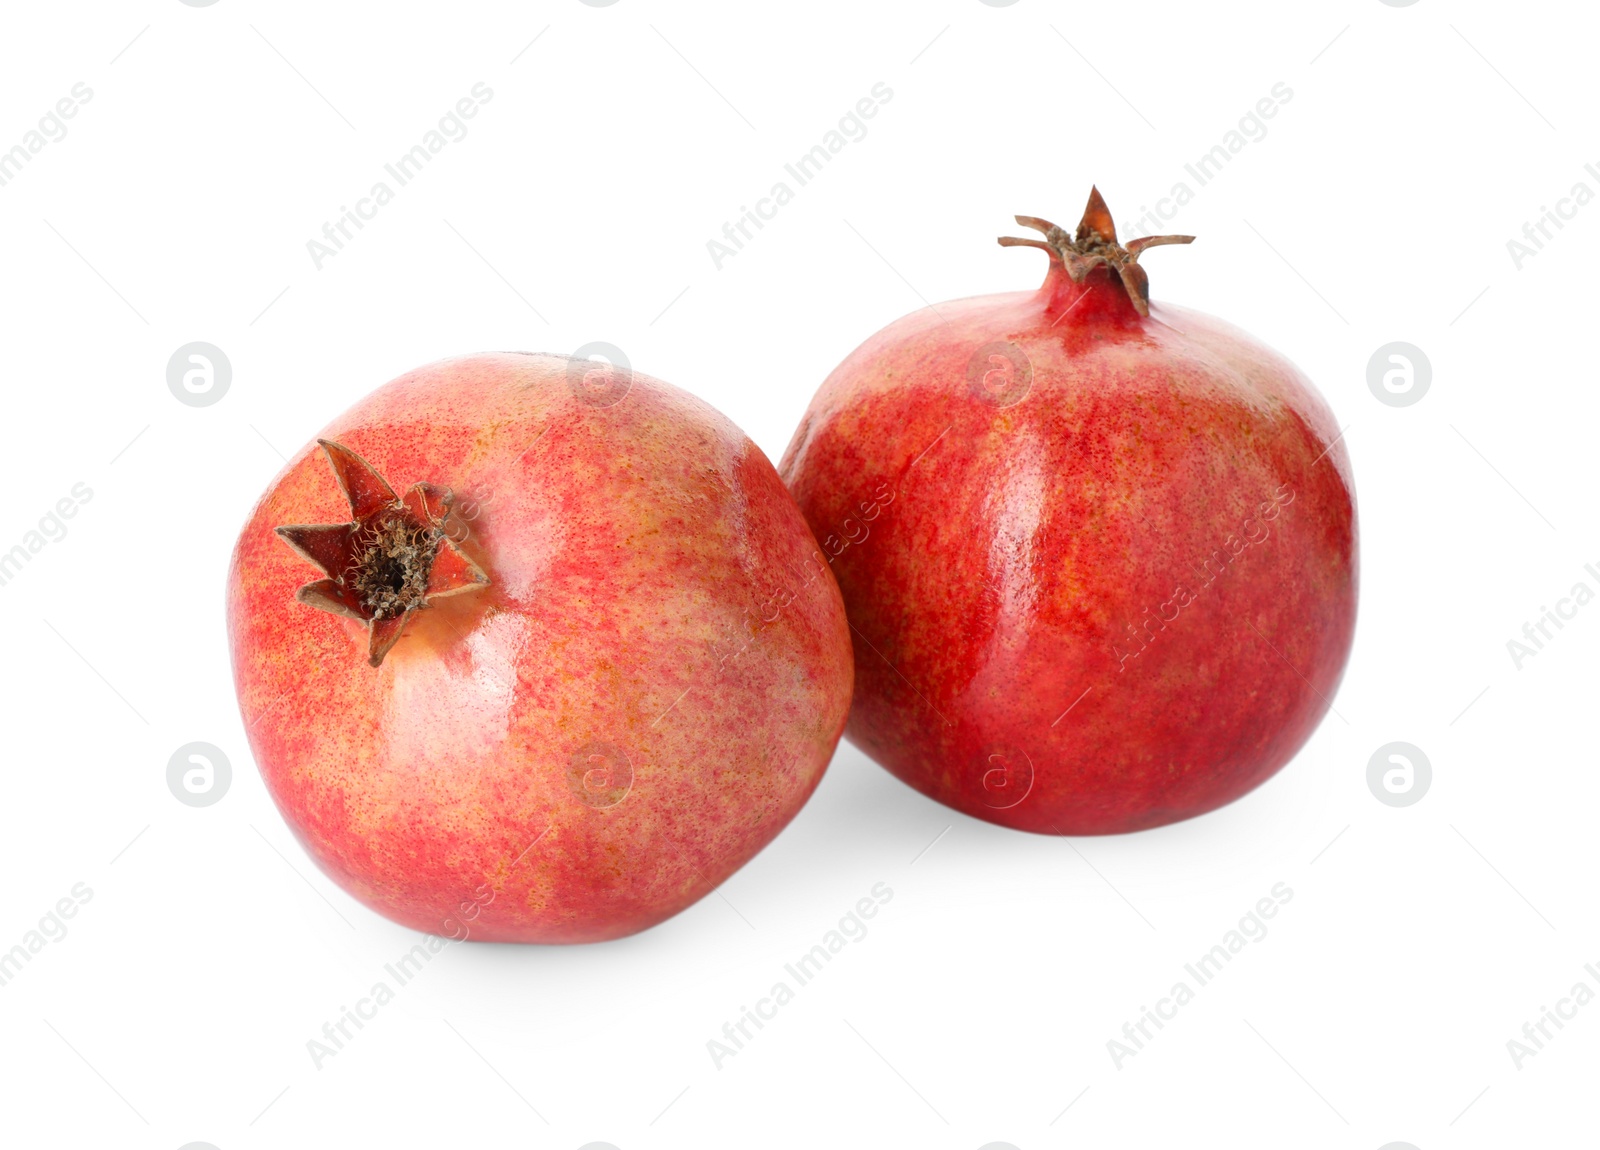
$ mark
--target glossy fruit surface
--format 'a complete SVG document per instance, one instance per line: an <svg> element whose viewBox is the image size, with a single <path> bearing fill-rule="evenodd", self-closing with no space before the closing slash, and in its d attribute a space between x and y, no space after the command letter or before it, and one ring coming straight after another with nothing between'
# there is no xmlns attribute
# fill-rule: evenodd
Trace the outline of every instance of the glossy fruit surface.
<svg viewBox="0 0 1600 1150"><path fill-rule="evenodd" d="M551 355L489 354L436 363L395 380L355 405L296 455L256 505L236 545L228 583L228 618L236 687L255 758L278 808L317 863L353 896L400 923L448 938L575 943L618 937L658 923L707 894L775 837L816 787L842 730L852 686L849 634L837 588L797 508L766 457L724 416L684 392L639 374Z"/></svg>
<svg viewBox="0 0 1600 1150"><path fill-rule="evenodd" d="M1044 241L1002 240L1045 249L1052 261L1040 290L945 302L903 318L864 342L823 383L780 466L838 578L854 633L857 686L847 736L900 779L958 810L1005 825L1043 833L1086 834L1139 830L1197 815L1244 795L1288 762L1328 710L1352 643L1357 591L1357 535L1351 470L1333 415L1309 382L1283 357L1222 320L1149 300L1139 253L1173 236L1121 244L1097 191L1075 235L1031 217Z"/></svg>

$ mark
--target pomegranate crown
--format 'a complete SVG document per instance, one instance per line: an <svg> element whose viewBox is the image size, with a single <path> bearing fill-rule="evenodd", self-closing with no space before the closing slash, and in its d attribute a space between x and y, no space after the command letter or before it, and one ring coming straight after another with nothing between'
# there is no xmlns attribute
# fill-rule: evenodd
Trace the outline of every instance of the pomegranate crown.
<svg viewBox="0 0 1600 1150"><path fill-rule="evenodd" d="M1081 283L1095 267L1106 265L1117 273L1136 311L1143 316L1149 316L1149 279L1137 260L1145 249L1159 245L1192 243L1195 237L1188 235L1142 236L1123 245L1118 242L1112 215L1097 188L1092 186L1086 209L1074 235L1042 218L1017 215L1016 222L1043 233L1045 240L1005 236L998 238L1001 246L1027 246L1046 250L1053 264L1061 265L1074 282Z"/></svg>
<svg viewBox="0 0 1600 1150"><path fill-rule="evenodd" d="M439 599L487 586L490 581L482 569L460 549L450 533L455 494L448 489L424 482L415 483L402 498L364 458L338 442L319 438L319 443L350 506L350 521L332 524L295 524L276 527L276 533L299 555L322 569L326 577L300 587L295 598L305 605L362 622L368 627L368 660L377 668L400 637L411 615Z"/></svg>

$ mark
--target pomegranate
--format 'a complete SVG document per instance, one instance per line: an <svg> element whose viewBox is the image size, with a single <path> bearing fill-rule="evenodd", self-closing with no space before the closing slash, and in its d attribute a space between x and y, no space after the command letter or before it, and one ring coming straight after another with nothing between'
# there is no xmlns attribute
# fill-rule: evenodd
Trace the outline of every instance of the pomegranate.
<svg viewBox="0 0 1600 1150"><path fill-rule="evenodd" d="M402 376L356 404L286 465L251 513L232 555L227 608L235 681L249 741L272 798L313 859L347 892L400 924L452 938L551 943L614 939L663 921L713 890L782 830L815 788L842 732L853 682L848 627L836 585L798 509L768 460L728 419L683 391L624 369L551 355L487 354L441 362Z"/></svg>
<svg viewBox="0 0 1600 1150"><path fill-rule="evenodd" d="M780 466L838 578L854 633L857 686L846 735L897 777L953 808L1006 826L1060 835L1134 831L1194 816L1242 796L1285 765L1329 708L1352 642L1357 588L1355 507L1350 467L1331 411L1294 365L1234 327L1194 311L1149 302L1142 251L1193 236L1157 236L1119 244L1107 205L1095 190L1074 235L1038 218L1016 217L1045 238L1000 240L1046 250L1051 262L1041 289L944 303L904 317L864 342L823 383Z"/></svg>

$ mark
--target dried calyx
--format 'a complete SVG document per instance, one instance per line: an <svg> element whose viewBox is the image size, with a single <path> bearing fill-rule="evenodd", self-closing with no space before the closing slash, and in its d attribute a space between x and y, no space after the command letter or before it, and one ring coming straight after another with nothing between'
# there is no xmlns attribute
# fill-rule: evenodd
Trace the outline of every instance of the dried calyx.
<svg viewBox="0 0 1600 1150"><path fill-rule="evenodd" d="M486 573L461 552L447 530L454 497L448 489L418 482L399 498L385 480L355 452L331 440L318 440L352 509L350 523L282 526L275 530L297 553L323 569L327 577L300 587L295 597L306 605L368 623L370 663L375 668L399 639L411 612L428 607L433 600L488 585Z"/></svg>
<svg viewBox="0 0 1600 1150"><path fill-rule="evenodd" d="M1086 209L1074 236L1048 221L1036 217L1016 216L1016 222L1043 233L1045 240L1014 237L999 237L1001 246L1029 246L1048 251L1053 263L1061 265L1074 282L1081 283L1097 267L1106 265L1118 274L1131 302L1140 315L1149 316L1148 277L1137 260L1146 248L1167 244L1189 244L1196 237L1184 235L1149 236L1132 240L1125 246L1118 242L1111 214L1097 188L1092 187Z"/></svg>

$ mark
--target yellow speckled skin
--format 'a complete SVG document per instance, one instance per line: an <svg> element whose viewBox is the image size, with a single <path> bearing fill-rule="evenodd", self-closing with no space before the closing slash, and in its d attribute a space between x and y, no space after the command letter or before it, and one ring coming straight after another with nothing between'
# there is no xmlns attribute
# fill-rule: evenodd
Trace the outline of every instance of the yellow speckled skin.
<svg viewBox="0 0 1600 1150"><path fill-rule="evenodd" d="M257 764L280 810L319 865L351 894L394 921L454 938L555 943L618 938L658 923L706 895L776 836L815 789L843 729L852 689L851 643L839 591L800 513L766 457L725 417L688 394L639 374L597 398L566 357L504 353L439 362L392 381L334 421L322 434L356 451L399 491L420 480L451 488L457 501L450 532L492 583L415 613L381 667L368 666L365 625L295 602L295 589L322 574L273 534L277 525L343 522L350 514L322 452L308 443L269 486L238 539L228 580L228 618L237 692Z"/></svg>

